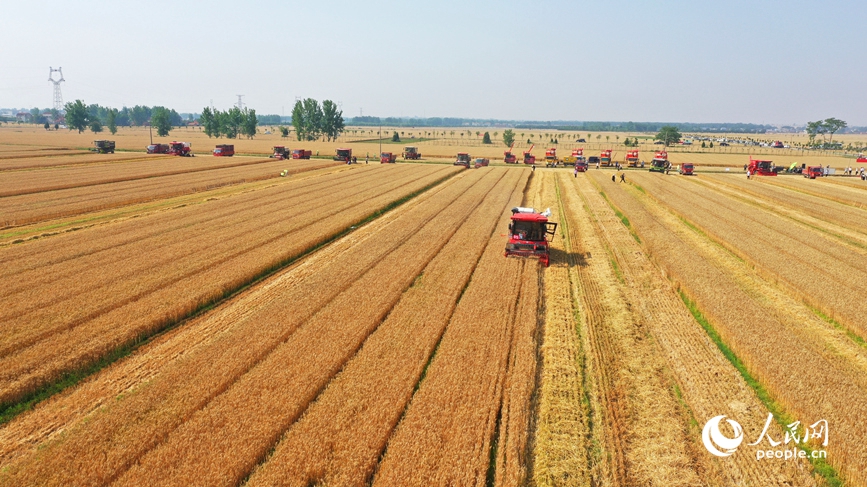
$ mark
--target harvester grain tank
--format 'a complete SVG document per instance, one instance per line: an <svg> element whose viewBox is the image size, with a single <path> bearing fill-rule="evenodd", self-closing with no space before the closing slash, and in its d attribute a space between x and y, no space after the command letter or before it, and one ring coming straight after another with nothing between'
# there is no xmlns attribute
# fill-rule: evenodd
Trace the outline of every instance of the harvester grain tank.
<svg viewBox="0 0 867 487"><path fill-rule="evenodd" d="M352 159L352 148L336 148L336 154L333 159L337 161L342 161L348 163L350 163Z"/></svg>
<svg viewBox="0 0 867 487"><path fill-rule="evenodd" d="M381 153L380 162L383 163L395 163L396 161L396 154L391 152L383 152Z"/></svg>
<svg viewBox="0 0 867 487"><path fill-rule="evenodd" d="M105 140L95 140L94 143L94 148L90 149L98 153L103 154L114 153L116 145L115 146L115 141Z"/></svg>
<svg viewBox="0 0 867 487"><path fill-rule="evenodd" d="M639 163L639 150L629 150L626 155L626 162L628 167L637 167Z"/></svg>
<svg viewBox="0 0 867 487"><path fill-rule="evenodd" d="M559 162L556 152L556 148L551 147L547 149L545 153L545 161L546 167L556 167Z"/></svg>
<svg viewBox="0 0 867 487"><path fill-rule="evenodd" d="M769 160L763 160L753 159L751 155L748 170L751 175L766 176L777 176L777 173L774 168L773 161Z"/></svg>
<svg viewBox="0 0 867 487"><path fill-rule="evenodd" d="M291 152L291 159L310 159L312 155L312 151L303 149L293 149Z"/></svg>
<svg viewBox="0 0 867 487"><path fill-rule="evenodd" d="M269 158L274 158L280 160L284 160L290 158L290 154L289 149L284 146L274 146L272 154Z"/></svg>
<svg viewBox="0 0 867 487"><path fill-rule="evenodd" d="M234 155L234 145L230 144L221 144L217 145L213 151L213 155L220 157L230 157Z"/></svg>
<svg viewBox="0 0 867 487"><path fill-rule="evenodd" d="M454 163L455 166L463 166L469 169L471 161L471 158L469 154L465 152L461 152L457 154L456 160Z"/></svg>
<svg viewBox="0 0 867 487"><path fill-rule="evenodd" d="M421 158L421 154L418 151L417 147L411 146L406 146L404 149L403 156L404 160L418 160Z"/></svg>
<svg viewBox="0 0 867 487"><path fill-rule="evenodd" d="M515 164L519 161L517 161L517 157L513 154L512 150L514 146L514 142L511 146L510 144L509 150L505 151L504 154L504 162L508 164Z"/></svg>
<svg viewBox="0 0 867 487"><path fill-rule="evenodd" d="M169 151L169 144L152 144L147 147L147 154L167 154Z"/></svg>
<svg viewBox="0 0 867 487"><path fill-rule="evenodd" d="M191 144L188 142L182 142L174 141L169 144L169 149L168 154L186 157L190 157L194 155L191 151Z"/></svg>
<svg viewBox="0 0 867 487"><path fill-rule="evenodd" d="M658 172L663 173L670 167L670 163L667 158L667 151L657 151L654 156L653 160L651 162L650 172Z"/></svg>
<svg viewBox="0 0 867 487"><path fill-rule="evenodd" d="M532 144L528 151L524 151L523 154L523 162L524 164L528 164L535 165L536 161L536 157L533 155L531 153L535 145L536 144Z"/></svg>
<svg viewBox="0 0 867 487"><path fill-rule="evenodd" d="M610 166L612 161L611 157L612 151L611 149L606 149L608 150L603 150L600 155L600 164L603 166Z"/></svg>
<svg viewBox="0 0 867 487"><path fill-rule="evenodd" d="M549 264L549 237L553 239L558 223L547 221L550 214L550 209L542 213L538 213L532 208L514 207L512 211L509 227L509 239L506 245L504 256L534 257L539 258L541 262L546 268Z"/></svg>

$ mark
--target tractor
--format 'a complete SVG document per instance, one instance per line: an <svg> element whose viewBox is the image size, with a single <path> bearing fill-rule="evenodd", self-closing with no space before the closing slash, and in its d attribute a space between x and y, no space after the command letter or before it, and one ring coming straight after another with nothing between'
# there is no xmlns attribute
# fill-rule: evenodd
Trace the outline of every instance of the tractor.
<svg viewBox="0 0 867 487"><path fill-rule="evenodd" d="M514 142L509 148L509 150L504 152L504 162L508 164L517 164L517 157L513 154L512 149L514 146Z"/></svg>
<svg viewBox="0 0 867 487"><path fill-rule="evenodd" d="M470 165L471 158L469 154L465 152L457 153L456 161L454 163L455 166L463 166L469 169Z"/></svg>
<svg viewBox="0 0 867 487"><path fill-rule="evenodd" d="M273 152L270 158L274 158L280 160L290 159L290 154L288 149L284 146L273 146Z"/></svg>
<svg viewBox="0 0 867 487"><path fill-rule="evenodd" d="M637 167L639 163L639 150L632 150L627 152L626 158L626 162L628 167Z"/></svg>
<svg viewBox="0 0 867 487"><path fill-rule="evenodd" d="M94 148L91 150L101 154L115 153L115 141L105 140L95 140L94 143Z"/></svg>
<svg viewBox="0 0 867 487"><path fill-rule="evenodd" d="M559 160L556 154L556 148L550 148L546 150L545 157L545 161L546 167L555 167L559 164Z"/></svg>
<svg viewBox="0 0 867 487"><path fill-rule="evenodd" d="M336 148L336 154L333 159L336 161L342 161L348 164L352 161L352 148Z"/></svg>
<svg viewBox="0 0 867 487"><path fill-rule="evenodd" d="M504 256L538 257L543 266L549 267L549 237L554 238L558 223L547 221L550 214L550 209L538 214L533 208L516 207L511 210L512 214L509 225L509 238L505 250Z"/></svg>
<svg viewBox="0 0 867 487"><path fill-rule="evenodd" d="M406 146L404 149L403 156L404 160L418 160L421 158L421 154L418 151L417 147L411 146Z"/></svg>
<svg viewBox="0 0 867 487"><path fill-rule="evenodd" d="M750 156L750 161L748 167L748 171L749 175L770 176L777 176L777 173L773 164L773 161L769 160L763 160L753 159Z"/></svg>
<svg viewBox="0 0 867 487"><path fill-rule="evenodd" d="M213 156L224 157L230 157L234 155L234 145L230 144L220 144L222 145L217 145L213 151Z"/></svg>
<svg viewBox="0 0 867 487"><path fill-rule="evenodd" d="M174 141L169 144L169 149L167 154L180 156L185 157L191 157L194 155L191 151L191 144L188 142L180 142Z"/></svg>
<svg viewBox="0 0 867 487"><path fill-rule="evenodd" d="M383 163L395 163L396 161L396 154L391 152L382 152L381 155L380 162Z"/></svg>
<svg viewBox="0 0 867 487"><path fill-rule="evenodd" d="M602 151L599 157L600 159L600 164L603 166L610 166L612 161L611 154L612 154L612 150L611 149L607 149Z"/></svg>
<svg viewBox="0 0 867 487"><path fill-rule="evenodd" d="M312 155L312 151L310 150L299 149L295 149L291 151L291 159L310 159Z"/></svg>
<svg viewBox="0 0 867 487"><path fill-rule="evenodd" d="M152 144L147 147L147 154L165 154L169 152L169 144Z"/></svg>
<svg viewBox="0 0 867 487"><path fill-rule="evenodd" d="M535 165L536 159L535 155L532 155L531 152L536 144L532 144L528 151L524 151L523 154L523 163L526 164Z"/></svg>
<svg viewBox="0 0 867 487"><path fill-rule="evenodd" d="M678 172L682 175L694 175L694 164L692 163L684 163L679 166Z"/></svg>

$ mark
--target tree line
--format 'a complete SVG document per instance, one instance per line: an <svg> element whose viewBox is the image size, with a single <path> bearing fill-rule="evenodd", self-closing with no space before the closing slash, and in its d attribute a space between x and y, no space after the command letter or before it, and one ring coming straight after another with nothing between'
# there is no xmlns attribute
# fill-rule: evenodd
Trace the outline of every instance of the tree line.
<svg viewBox="0 0 867 487"><path fill-rule="evenodd" d="M848 126L847 122L841 120L836 118L826 118L828 119L811 122L807 122L806 129L811 145L818 145L822 147L828 147L832 146L832 138L835 133ZM820 135L822 136L822 144L815 144L815 138ZM824 138L827 134L827 140Z"/></svg>
<svg viewBox="0 0 867 487"><path fill-rule="evenodd" d="M292 113L292 124L296 134L297 140L313 141L323 137L328 141L334 140L343 132L345 127L342 112L332 100L325 100L320 104L317 100L310 98L296 101Z"/></svg>
<svg viewBox="0 0 867 487"><path fill-rule="evenodd" d="M149 122L156 129L159 136L167 136L173 127L183 125L183 120L175 110L159 106L152 107L136 106L131 109L125 107L121 110L97 105L87 105L81 100L65 103L65 122L70 130L76 130L80 133L88 128L94 133L102 132L105 127L114 135L117 131L117 127L124 125L145 125Z"/></svg>
<svg viewBox="0 0 867 487"><path fill-rule="evenodd" d="M199 118L199 122L203 128L203 130L208 137L214 137L219 138L224 136L231 139L241 136L246 136L252 139L256 134L259 121L255 110L246 108L242 109L235 107L225 111L213 110L209 107L205 107L202 112Z"/></svg>

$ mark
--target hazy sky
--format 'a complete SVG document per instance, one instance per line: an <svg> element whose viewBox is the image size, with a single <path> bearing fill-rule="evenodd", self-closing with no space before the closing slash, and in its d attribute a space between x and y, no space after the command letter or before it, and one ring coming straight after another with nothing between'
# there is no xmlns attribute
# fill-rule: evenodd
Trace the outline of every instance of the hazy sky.
<svg viewBox="0 0 867 487"><path fill-rule="evenodd" d="M867 0L788 1L450 1L184 1L78 1L2 0L0 19L0 107L51 107L53 87L48 81L49 66L62 66L66 80L62 85L64 101L79 99L108 106L163 105L184 112L197 112L211 103L218 109L229 109L243 93L245 104L261 114L289 114L297 96L341 101L345 116L369 115L380 116L442 116L534 120L561 120L798 123L834 116L854 125L867 125Z"/></svg>

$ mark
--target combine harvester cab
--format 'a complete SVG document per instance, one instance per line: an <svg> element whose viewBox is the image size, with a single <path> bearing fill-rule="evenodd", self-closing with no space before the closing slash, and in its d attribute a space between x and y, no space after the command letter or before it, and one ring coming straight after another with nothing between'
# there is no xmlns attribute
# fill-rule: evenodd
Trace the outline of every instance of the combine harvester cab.
<svg viewBox="0 0 867 487"><path fill-rule="evenodd" d="M546 167L555 167L558 165L559 161L556 154L556 148L550 148L546 150L545 159Z"/></svg>
<svg viewBox="0 0 867 487"><path fill-rule="evenodd" d="M603 166L610 166L612 161L611 158L612 150L608 149L609 150L603 150L600 155L600 164Z"/></svg>
<svg viewBox="0 0 867 487"><path fill-rule="evenodd" d="M753 160L751 156L748 168L751 175L766 176L777 176L777 173L773 164L773 161L769 160L762 160L754 159Z"/></svg>
<svg viewBox="0 0 867 487"><path fill-rule="evenodd" d="M505 151L504 154L504 162L508 164L517 164L517 157L513 154L512 150L514 146L514 142L509 148L509 150Z"/></svg>
<svg viewBox="0 0 867 487"><path fill-rule="evenodd" d="M191 151L191 144L188 142L182 142L174 141L169 144L169 149L167 153L173 155L185 157L191 157L194 155Z"/></svg>
<svg viewBox="0 0 867 487"><path fill-rule="evenodd" d="M490 162L488 158L476 158L474 162L474 168L484 167L488 167Z"/></svg>
<svg viewBox="0 0 867 487"><path fill-rule="evenodd" d="M512 211L509 227L509 239L505 249L504 256L537 257L545 268L549 266L549 237L554 238L558 223L547 221L550 214L550 209L542 213L538 213L532 208L514 207Z"/></svg>
<svg viewBox="0 0 867 487"><path fill-rule="evenodd" d="M811 179L815 179L823 176L823 166L808 166L803 169L802 173L804 177Z"/></svg>
<svg viewBox="0 0 867 487"><path fill-rule="evenodd" d="M528 151L524 151L523 154L523 163L526 164L535 165L536 161L536 157L533 155L531 153L535 145L536 144L533 144Z"/></svg>
<svg viewBox="0 0 867 487"><path fill-rule="evenodd" d="M411 146L406 146L404 149L403 156L404 160L419 160L421 157L421 153L419 153L417 147Z"/></svg>
<svg viewBox="0 0 867 487"><path fill-rule="evenodd" d="M105 140L95 140L94 143L94 148L91 150L100 154L114 153L115 149L115 141Z"/></svg>
<svg viewBox="0 0 867 487"><path fill-rule="evenodd" d="M651 162L650 172L658 172L663 173L669 168L670 164L667 158L667 151L656 151L654 158Z"/></svg>
<svg viewBox="0 0 867 487"><path fill-rule="evenodd" d="M469 168L471 159L470 154L463 152L457 154L456 160L454 163L455 166L461 166Z"/></svg>
<svg viewBox="0 0 867 487"><path fill-rule="evenodd" d="M346 163L351 163L352 157L352 149L348 148L336 148L336 154L333 159L336 161L342 161Z"/></svg>
<svg viewBox="0 0 867 487"><path fill-rule="evenodd" d="M627 152L626 158L626 162L628 167L638 167L639 163L639 150L632 150Z"/></svg>
<svg viewBox="0 0 867 487"><path fill-rule="evenodd" d="M694 164L692 163L685 163L681 164L679 169L679 173L683 175L694 175Z"/></svg>
<svg viewBox="0 0 867 487"><path fill-rule="evenodd" d="M153 144L148 146L147 147L147 154L167 154L169 151L169 144Z"/></svg>
<svg viewBox="0 0 867 487"><path fill-rule="evenodd" d="M381 155L380 162L383 163L395 163L396 161L396 154L391 152L382 152Z"/></svg>
<svg viewBox="0 0 867 487"><path fill-rule="evenodd" d="M229 157L234 156L234 146L230 144L222 144L217 146L213 151L213 155L219 157Z"/></svg>
<svg viewBox="0 0 867 487"><path fill-rule="evenodd" d="M308 150L300 149L295 149L291 151L291 159L310 159L312 155L312 151Z"/></svg>
<svg viewBox="0 0 867 487"><path fill-rule="evenodd" d="M284 146L274 146L272 154L268 157L273 158L280 160L284 160L289 158L289 153L288 149Z"/></svg>

